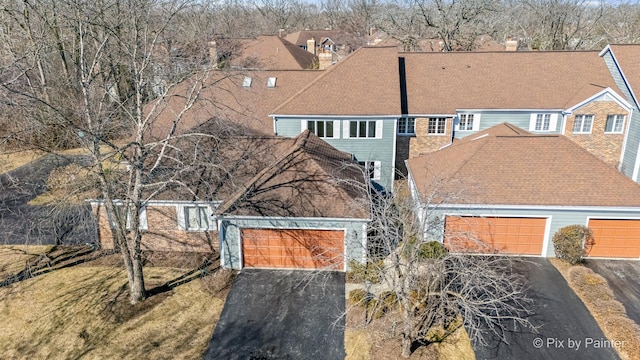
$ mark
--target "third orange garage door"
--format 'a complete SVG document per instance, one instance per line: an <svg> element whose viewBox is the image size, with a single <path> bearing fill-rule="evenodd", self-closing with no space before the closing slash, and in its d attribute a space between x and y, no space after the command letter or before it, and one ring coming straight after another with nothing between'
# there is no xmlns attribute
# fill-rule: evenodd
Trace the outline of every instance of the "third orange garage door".
<svg viewBox="0 0 640 360"><path fill-rule="evenodd" d="M343 270L344 258L344 230L309 230L287 229L242 229L242 241L243 261L245 267L304 269L320 269Z"/></svg>
<svg viewBox="0 0 640 360"><path fill-rule="evenodd" d="M541 255L543 246L546 224L546 218L493 217L447 216L445 222L445 239L449 248L456 251L467 250L474 252L491 253L504 253L522 255Z"/></svg>
<svg viewBox="0 0 640 360"><path fill-rule="evenodd" d="M588 255L594 257L634 258L640 258L640 220L602 219L590 219L589 226L593 231L595 242Z"/></svg>

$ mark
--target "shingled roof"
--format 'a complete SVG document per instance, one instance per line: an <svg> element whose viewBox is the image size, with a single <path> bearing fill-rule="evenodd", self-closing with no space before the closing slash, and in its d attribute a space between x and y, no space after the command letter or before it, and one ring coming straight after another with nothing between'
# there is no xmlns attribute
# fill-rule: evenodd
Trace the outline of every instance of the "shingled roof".
<svg viewBox="0 0 640 360"><path fill-rule="evenodd" d="M276 109L271 112L275 115L350 115L354 116L363 115L401 115L399 88L398 59L396 47L362 47L342 60L335 66L330 67L321 75Z"/></svg>
<svg viewBox="0 0 640 360"><path fill-rule="evenodd" d="M423 202L442 202L452 204L564 206L601 206L640 207L640 186L562 135L532 135L525 132L508 134L505 127L514 128L513 125L502 124L489 129L482 135L470 136L468 141L458 142L449 147L430 154L408 160L407 164L414 182Z"/></svg>
<svg viewBox="0 0 640 360"><path fill-rule="evenodd" d="M254 177L245 181L241 187L221 204L216 211L219 214L259 216L318 217L343 218L361 218L368 219L370 215L366 200L366 186L363 172L356 166L350 154L339 151L306 130L294 139L289 139L288 146L274 148L277 160L262 169L256 169L257 173Z"/></svg>
<svg viewBox="0 0 640 360"><path fill-rule="evenodd" d="M245 63L253 64L253 67L271 70L300 70L311 69L318 64L318 57L311 53L284 39L277 36L260 36L255 39L243 40L241 45L240 54L234 57L232 61L232 65L239 65Z"/></svg>
<svg viewBox="0 0 640 360"><path fill-rule="evenodd" d="M566 109L608 88L622 94L617 88L606 65L595 51L559 51L557 52L459 52L437 53L400 53L399 56L405 58L407 78L408 109L410 114L455 114L458 109Z"/></svg>
<svg viewBox="0 0 640 360"><path fill-rule="evenodd" d="M186 131L207 121L212 118L222 119L266 135L273 135L273 120L268 116L270 111L290 97L323 72L318 70L240 70L232 71L220 70L212 72L204 79L204 83L199 95L200 99L182 115L179 126L178 133ZM171 95L164 99L155 100L144 108L150 112L155 103L159 101L151 134L155 138L163 138L170 127L183 109L196 80L195 77L185 81L173 90ZM275 78L275 87L266 86L269 78ZM249 86L245 86L245 77L250 81Z"/></svg>

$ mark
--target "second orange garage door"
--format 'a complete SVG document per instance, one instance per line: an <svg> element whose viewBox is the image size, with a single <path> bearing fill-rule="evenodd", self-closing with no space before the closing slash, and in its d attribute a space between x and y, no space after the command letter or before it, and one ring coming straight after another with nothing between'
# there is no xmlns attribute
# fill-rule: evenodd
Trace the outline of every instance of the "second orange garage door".
<svg viewBox="0 0 640 360"><path fill-rule="evenodd" d="M546 224L546 218L487 217L455 216L447 216L445 222L445 242L450 249L456 251L468 250L473 252L492 253L502 253L524 255L541 255L543 246Z"/></svg>
<svg viewBox="0 0 640 360"><path fill-rule="evenodd" d="M306 269L320 269L327 268L333 270L343 270L344 258L344 231L328 230L269 229L268 229L241 229L244 267Z"/></svg>
<svg viewBox="0 0 640 360"><path fill-rule="evenodd" d="M590 219L589 226L593 232L595 243L587 256L598 257L631 258L640 258L640 220L600 219Z"/></svg>

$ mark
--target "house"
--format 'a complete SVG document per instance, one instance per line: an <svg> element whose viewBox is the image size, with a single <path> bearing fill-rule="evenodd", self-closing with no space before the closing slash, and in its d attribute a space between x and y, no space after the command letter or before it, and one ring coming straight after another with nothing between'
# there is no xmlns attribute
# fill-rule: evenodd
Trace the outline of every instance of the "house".
<svg viewBox="0 0 640 360"><path fill-rule="evenodd" d="M353 46L358 43L355 36L336 30L304 30L285 35L283 38L310 53L319 57L320 69L325 69L334 64L346 56L354 50Z"/></svg>
<svg viewBox="0 0 640 360"><path fill-rule="evenodd" d="M640 69L638 65L637 59L640 54L640 45L609 45L598 54L603 58L616 84L621 91L628 103L632 105L634 111L629 118L629 120L624 129L625 136L624 140L623 153L621 157L620 169L623 173L639 183L640 157L640 120L640 107L634 86L637 92L640 85Z"/></svg>
<svg viewBox="0 0 640 360"><path fill-rule="evenodd" d="M222 266L235 269L250 267L273 268L302 268L346 270L348 261L364 262L367 239L367 223L371 220L367 201L367 187L363 173L353 162L351 155L338 151L307 130L295 138L269 137L232 137L215 141L206 138L195 144L180 144L183 150L191 145L197 152L188 151L178 152L172 156L196 154L197 159L182 158L181 162L191 160L192 167L181 177L186 186L168 187L147 203L141 213L141 228L144 232L142 247L146 250L165 251L220 251ZM103 249L115 249L111 230L113 224L105 209L103 202L99 199L90 201L99 225L99 239ZM193 131L214 133L220 124L207 123L210 128L201 128Z"/></svg>
<svg viewBox="0 0 640 360"><path fill-rule="evenodd" d="M611 68L603 58L607 56L594 51L531 52L489 52L401 53L394 47L362 47L310 83L271 112L276 133L285 136L294 136L304 129L310 129L337 148L349 152L366 165L370 162L381 169L371 177L381 186L390 189L396 171L406 174L404 160L435 151L465 137L506 121L532 132L542 134L562 134L637 181L638 147L640 140L640 124L633 119L637 105L625 78L613 76ZM629 46L629 53L640 53L640 46ZM330 125L331 133L324 131Z"/></svg>
<svg viewBox="0 0 640 360"><path fill-rule="evenodd" d="M336 148L354 155L357 160L368 169L371 180L377 185L391 190L394 177L397 120L401 117L400 80L398 73L398 57L396 48L361 48L335 66L331 67L304 87L300 91L271 111L276 135L292 137L308 129Z"/></svg>
<svg viewBox="0 0 640 360"><path fill-rule="evenodd" d="M456 251L468 250L489 253L503 253L549 257L555 255L551 239L558 229L568 225L581 224L588 226L594 231L595 242L589 257L640 258L640 185L622 174L567 137L560 134L534 134L510 124L504 123L469 136L441 150L407 160L411 195L418 203L418 216L426 226L425 237L443 242Z"/></svg>

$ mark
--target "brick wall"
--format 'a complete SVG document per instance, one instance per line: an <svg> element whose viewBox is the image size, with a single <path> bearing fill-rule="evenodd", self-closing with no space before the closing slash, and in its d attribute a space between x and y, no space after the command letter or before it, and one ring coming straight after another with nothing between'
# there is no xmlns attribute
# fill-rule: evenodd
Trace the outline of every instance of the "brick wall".
<svg viewBox="0 0 640 360"><path fill-rule="evenodd" d="M219 247L217 231L192 231L180 230L178 226L177 215L177 207L174 205L153 205L147 207L146 212L147 216L148 230L144 232L142 240L142 250L164 251L209 252ZM92 208L98 224L98 233L100 244L103 249L115 249L114 240L105 207L93 203Z"/></svg>
<svg viewBox="0 0 640 360"><path fill-rule="evenodd" d="M619 164L624 137L624 133L615 134L605 133L605 126L608 114L624 114L626 117L623 129L626 129L626 122L629 121L628 113L614 101L595 101L585 105L577 110L571 115L567 117L567 123L565 129L565 135L570 139L577 143L593 154L616 168ZM576 115L590 115L594 115L592 130L590 134L573 133L573 129Z"/></svg>
<svg viewBox="0 0 640 360"><path fill-rule="evenodd" d="M452 118L447 118L446 123L445 134L441 135L432 135L428 134L428 118L416 118L415 127L416 136L411 138L410 137L409 158L415 157L435 151L450 143L452 132L452 125L453 123Z"/></svg>

